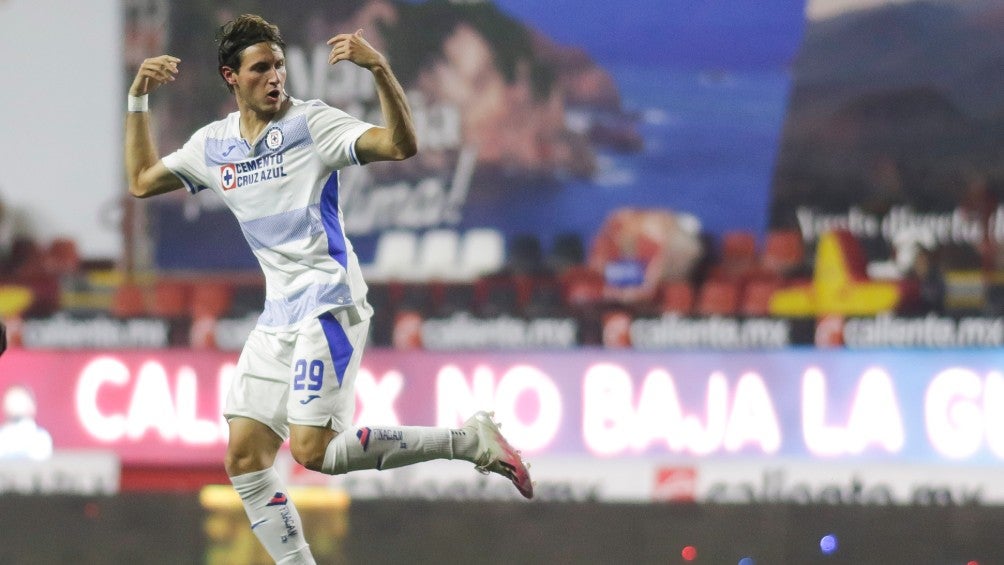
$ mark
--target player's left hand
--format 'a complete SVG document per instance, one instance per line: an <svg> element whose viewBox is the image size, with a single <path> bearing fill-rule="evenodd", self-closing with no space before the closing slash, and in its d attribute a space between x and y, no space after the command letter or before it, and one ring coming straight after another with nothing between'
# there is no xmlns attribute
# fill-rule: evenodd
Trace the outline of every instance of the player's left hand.
<svg viewBox="0 0 1004 565"><path fill-rule="evenodd" d="M340 34L333 37L326 42L332 47L328 62L333 65L343 60L348 60L361 67L371 70L376 67L386 65L386 58L374 48L369 43L363 36L363 30L359 29L353 34Z"/></svg>

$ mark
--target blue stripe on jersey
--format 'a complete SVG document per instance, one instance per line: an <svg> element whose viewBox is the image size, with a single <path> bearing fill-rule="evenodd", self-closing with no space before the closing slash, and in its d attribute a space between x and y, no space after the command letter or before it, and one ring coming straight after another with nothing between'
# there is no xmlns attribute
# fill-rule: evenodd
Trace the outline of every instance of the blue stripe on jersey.
<svg viewBox="0 0 1004 565"><path fill-rule="evenodd" d="M329 311L318 317L319 322L321 326L327 342L339 385L341 385L353 352L353 347L346 334L344 329L335 317Z"/></svg>
<svg viewBox="0 0 1004 565"><path fill-rule="evenodd" d="M274 299L266 300L263 312L258 320L258 324L263 326L274 327L288 326L296 323L305 318L321 305L351 305L351 292L347 283L340 283L336 285L309 285L294 295L287 298Z"/></svg>
<svg viewBox="0 0 1004 565"><path fill-rule="evenodd" d="M343 267L347 269L347 253L346 242L338 215L338 172L336 171L331 174L322 190L320 204L321 217L323 228L326 233L328 241L328 254Z"/></svg>
<svg viewBox="0 0 1004 565"><path fill-rule="evenodd" d="M358 138L354 141L353 141L350 147L350 160L352 164L358 165L362 164L357 155L356 150L356 143L358 142Z"/></svg>
<svg viewBox="0 0 1004 565"><path fill-rule="evenodd" d="M195 194L200 191L206 189L207 187L199 184L194 181L187 176L182 173L175 171L171 171L180 179L181 179L186 188L191 194Z"/></svg>
<svg viewBox="0 0 1004 565"><path fill-rule="evenodd" d="M275 247L284 243L307 238L318 234L326 229L322 226L323 205L316 204L307 207L241 222L240 226L252 250Z"/></svg>

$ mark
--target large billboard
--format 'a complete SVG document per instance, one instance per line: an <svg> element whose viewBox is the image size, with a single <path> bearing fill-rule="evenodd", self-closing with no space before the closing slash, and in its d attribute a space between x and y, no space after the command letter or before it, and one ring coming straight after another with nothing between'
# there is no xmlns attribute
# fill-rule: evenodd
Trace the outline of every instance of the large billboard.
<svg viewBox="0 0 1004 565"><path fill-rule="evenodd" d="M845 497L900 504L957 479L961 470L974 481L949 488L955 502L967 497L981 503L1004 503L1004 485L987 472L1004 461L1004 375L999 351L815 351L809 349L780 352L629 353L593 350L540 353L453 353L370 351L356 381L356 422L361 425L412 425L457 426L477 409L493 409L510 441L533 463L537 481L554 495L607 500L665 500L750 501L757 497L816 500L837 487L851 489ZM0 387L28 385L37 399L37 424L50 432L56 450L99 450L115 452L125 466L166 467L219 465L228 435L220 413L236 362L235 354L183 350L147 351L54 352L13 350L0 359ZM464 464L443 462L388 473L352 474L334 481L362 496L414 496L423 483L451 492L458 488L474 497L508 497L505 481L486 481ZM293 466L286 453L283 458L292 482L327 483L328 478ZM876 486L854 495L855 483Z"/></svg>
<svg viewBox="0 0 1004 565"><path fill-rule="evenodd" d="M785 111L790 79L789 67L799 45L804 24L804 2L785 0L695 3L689 0L606 1L531 3L509 0L475 2L356 0L321 6L301 1L283 3L281 10L261 7L263 16L281 26L287 45L289 94L300 99L318 98L360 116L379 122L379 106L369 73L350 64L326 65L327 39L337 33L363 29L368 39L388 56L408 95L419 131L420 155L406 163L349 168L344 171L342 201L348 232L364 262L371 259L377 235L384 230L493 227L510 236L532 233L548 244L559 234L574 233L589 241L612 210L623 207L666 209L698 216L708 231L766 228L772 170ZM233 109L233 101L217 74L213 35L218 25L242 11L258 9L259 4L192 2L172 7L166 49L184 61L177 81L152 94L153 113L171 116L158 122L161 150L172 151L200 126ZM236 225L210 196L188 199L181 194L151 204L156 264L167 268L255 266ZM234 246L201 245L206 240L232 242Z"/></svg>
<svg viewBox="0 0 1004 565"><path fill-rule="evenodd" d="M938 262L944 269L1000 269L1000 247L1004 240L1002 164L1000 152L1002 74L998 63L1004 51L1000 3L980 0L858 2L873 9L845 12L825 9L841 5L837 2L814 1L819 19L807 27L804 40L792 67L792 87L772 185L771 225L799 228L807 242L814 242L824 230L845 226L864 242L870 260L883 259L917 244L942 251Z"/></svg>

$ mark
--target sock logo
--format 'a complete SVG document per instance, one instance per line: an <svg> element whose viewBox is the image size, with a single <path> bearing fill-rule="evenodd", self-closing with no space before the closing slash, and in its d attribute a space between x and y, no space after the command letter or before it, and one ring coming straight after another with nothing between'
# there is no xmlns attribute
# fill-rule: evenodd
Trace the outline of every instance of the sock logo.
<svg viewBox="0 0 1004 565"><path fill-rule="evenodd" d="M403 431L399 430L377 429L373 429L374 439L382 441L401 441L403 438Z"/></svg>
<svg viewBox="0 0 1004 565"><path fill-rule="evenodd" d="M362 446L364 451L368 450L368 445L371 433L371 429L367 427L364 427L357 430L356 435L359 441Z"/></svg>
<svg viewBox="0 0 1004 565"><path fill-rule="evenodd" d="M280 492L276 492L270 500L266 505L267 506L287 505L288 500L287 496L284 493Z"/></svg>
<svg viewBox="0 0 1004 565"><path fill-rule="evenodd" d="M297 525L292 515L289 507L283 506L280 510L280 514L283 520L283 523L286 529L286 534L280 537L281 541L285 544L292 538L296 537L298 534Z"/></svg>

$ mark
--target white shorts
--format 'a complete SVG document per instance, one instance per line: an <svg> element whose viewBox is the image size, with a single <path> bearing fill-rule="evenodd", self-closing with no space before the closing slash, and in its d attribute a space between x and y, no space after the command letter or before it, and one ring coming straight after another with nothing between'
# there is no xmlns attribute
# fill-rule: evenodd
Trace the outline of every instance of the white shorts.
<svg viewBox="0 0 1004 565"><path fill-rule="evenodd" d="M354 380L360 364L369 328L369 320L359 320L355 312L343 311L329 312L304 323L298 332L268 333L254 328L250 334L238 361L237 372L229 390L224 411L225 418L246 417L265 423L284 440L289 438L289 424L328 427L339 433L352 425L355 409Z"/></svg>

